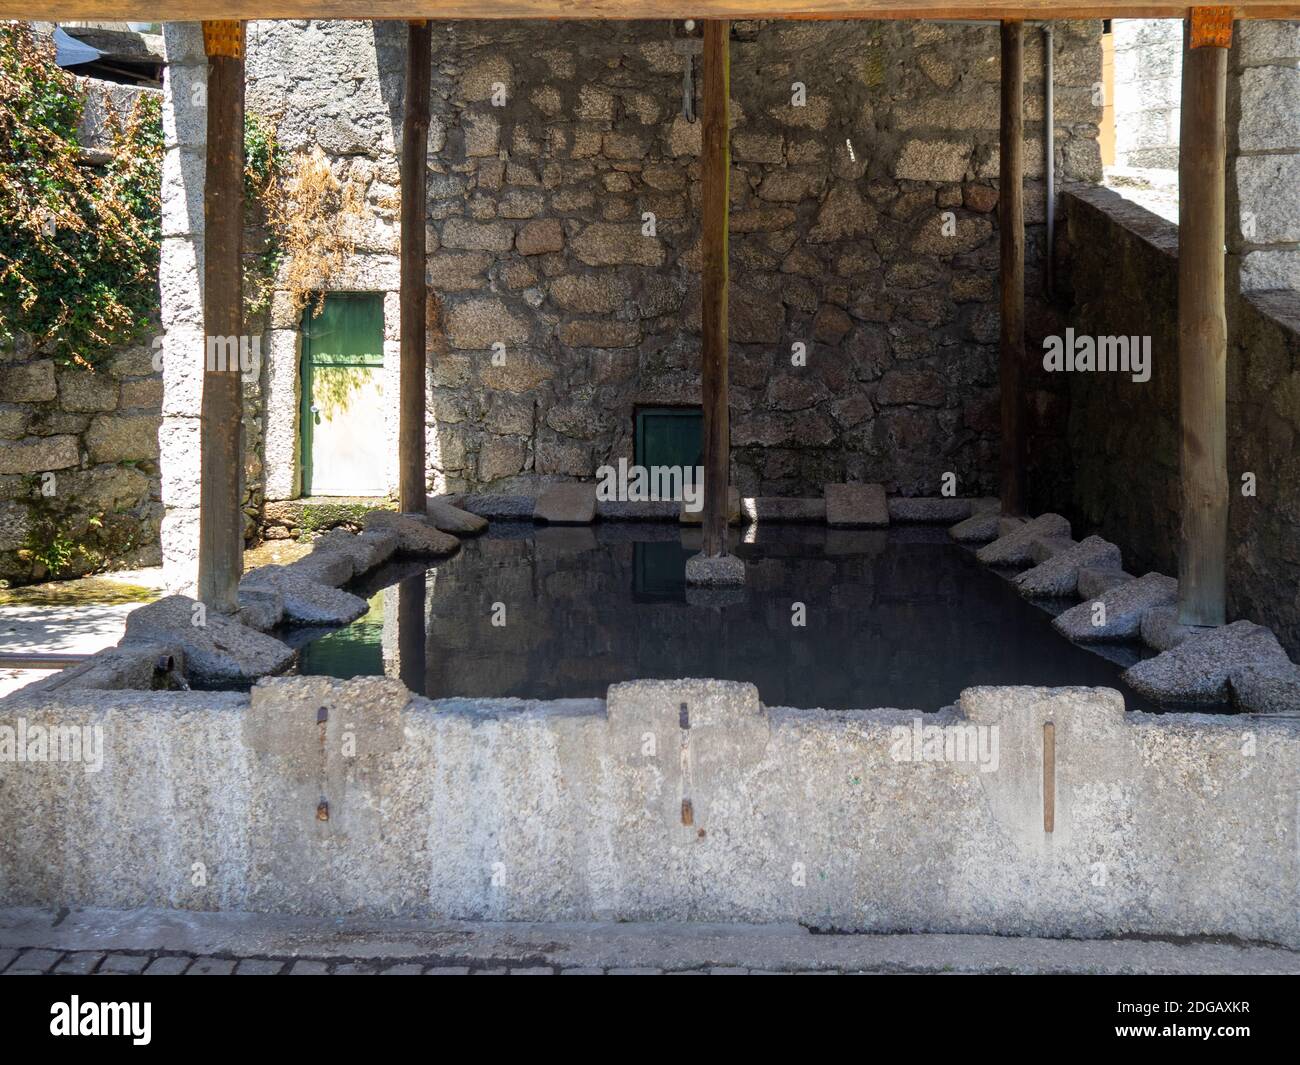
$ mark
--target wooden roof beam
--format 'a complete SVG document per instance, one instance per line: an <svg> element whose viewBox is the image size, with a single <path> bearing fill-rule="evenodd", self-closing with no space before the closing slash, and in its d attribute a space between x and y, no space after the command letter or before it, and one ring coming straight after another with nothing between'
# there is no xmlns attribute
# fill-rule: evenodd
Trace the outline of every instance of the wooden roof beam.
<svg viewBox="0 0 1300 1065"><path fill-rule="evenodd" d="M327 19L539 19L612 20L817 18L834 19L1017 20L1186 17L1192 5L1166 0L911 0L581 0L414 0L0 0L0 18L63 21L178 21L312 18ZM1240 0L1229 7L1235 19L1300 19L1300 0Z"/></svg>

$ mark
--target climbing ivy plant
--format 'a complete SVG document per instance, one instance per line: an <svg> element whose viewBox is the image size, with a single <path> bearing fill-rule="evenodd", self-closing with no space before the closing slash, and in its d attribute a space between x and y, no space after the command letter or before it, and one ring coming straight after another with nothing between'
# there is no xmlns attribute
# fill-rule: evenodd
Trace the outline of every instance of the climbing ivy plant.
<svg viewBox="0 0 1300 1065"><path fill-rule="evenodd" d="M65 361L93 367L119 346L134 340L149 323L158 306L162 138L159 100L155 94L141 94L124 119L107 107L108 163L89 166L76 136L86 103L84 82L55 66L53 45L34 37L28 25L0 23L0 235L0 344L13 345L19 334L27 334L38 348Z"/></svg>

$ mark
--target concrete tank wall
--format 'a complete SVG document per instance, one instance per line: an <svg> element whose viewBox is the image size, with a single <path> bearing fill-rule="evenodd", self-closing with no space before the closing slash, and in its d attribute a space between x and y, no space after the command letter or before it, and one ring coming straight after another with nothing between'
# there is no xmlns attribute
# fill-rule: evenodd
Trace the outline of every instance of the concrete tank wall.
<svg viewBox="0 0 1300 1065"><path fill-rule="evenodd" d="M763 707L752 685L712 681L651 681L613 686L606 701L428 700L412 695L396 679L267 679L250 693L75 692L13 696L0 707L0 728L46 724L101 726L103 767L0 762L0 904L135 907L506 920L797 920L819 927L1079 936L1224 934L1300 946L1296 830L1300 724L1296 719L1125 713L1119 693L1104 689L976 688L964 692L959 708L935 715L888 709L838 712ZM1044 728L1055 728L1055 825L1044 832ZM973 760L945 760L939 731L955 725L984 743Z"/></svg>

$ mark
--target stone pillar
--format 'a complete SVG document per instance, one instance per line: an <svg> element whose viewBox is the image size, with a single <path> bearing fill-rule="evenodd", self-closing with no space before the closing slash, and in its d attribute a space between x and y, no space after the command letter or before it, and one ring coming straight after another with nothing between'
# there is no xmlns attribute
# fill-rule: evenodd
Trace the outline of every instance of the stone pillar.
<svg viewBox="0 0 1300 1065"><path fill-rule="evenodd" d="M1287 289L1300 292L1300 21L1244 21L1237 22L1229 64L1227 111L1228 120L1227 209L1228 284L1230 293L1235 279L1241 292Z"/></svg>
<svg viewBox="0 0 1300 1065"><path fill-rule="evenodd" d="M197 578L200 476L199 432L204 365L203 290L203 212L207 114L206 110L207 66L201 23L166 22L163 29L167 63L162 114L164 142L161 215L162 236L159 274L163 335L160 342L164 390L159 438L162 496L165 512L160 529L165 582L169 591L194 594Z"/></svg>

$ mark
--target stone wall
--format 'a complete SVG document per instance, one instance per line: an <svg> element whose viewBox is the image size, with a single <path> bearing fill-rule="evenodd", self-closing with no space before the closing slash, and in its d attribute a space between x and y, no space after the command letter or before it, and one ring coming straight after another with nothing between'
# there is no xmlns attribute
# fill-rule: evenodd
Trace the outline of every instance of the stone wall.
<svg viewBox="0 0 1300 1065"><path fill-rule="evenodd" d="M882 481L891 493L935 494L942 472L955 471L962 494L991 493L997 484L997 28L897 22L741 23L733 30L731 292L733 480L747 493L819 496L826 481ZM511 487L534 478L590 477L600 464L632 456L634 411L640 405L699 403L699 126L681 116L686 42L670 40L668 23L438 23L434 36L433 104L428 163L430 316L429 482L434 490ZM341 179L359 184L369 211L353 261L331 287L386 292L389 383L396 396L397 187L406 33L399 23L283 21L249 25L248 107L276 119L289 150L320 144ZM1100 78L1099 22L1057 25L1057 168L1062 179L1100 180L1093 84ZM280 299L267 346L265 486L271 500L296 495L298 323ZM1037 270L1043 242L1042 36L1030 31L1026 47L1027 220L1030 277ZM790 364L795 342L807 347L807 367ZM791 106L794 82L805 85L806 106ZM192 244L178 249L180 265L193 269ZM646 211L655 214L655 236L641 233ZM504 363L491 360L496 342L505 345Z"/></svg>
<svg viewBox="0 0 1300 1065"><path fill-rule="evenodd" d="M0 348L0 580L21 584L53 576L70 577L106 569L159 564L161 508L158 434L163 388L148 341L110 353L94 371L63 364L21 336L13 346ZM139 95L157 90L81 78L87 101L78 140L87 149L105 149L107 114L128 115Z"/></svg>
<svg viewBox="0 0 1300 1065"><path fill-rule="evenodd" d="M107 568L159 563L158 532L162 515L157 436L163 383L153 367L153 351L147 345L122 351L95 371L57 364L52 358L18 351L0 352L0 579L21 583L52 576L74 576ZM51 571L51 549L64 542L71 554L66 563Z"/></svg>
<svg viewBox="0 0 1300 1065"><path fill-rule="evenodd" d="M1183 22L1179 19L1118 19L1113 21L1114 69L1115 164L1119 167L1177 169L1181 106L1181 76L1183 45Z"/></svg>
<svg viewBox="0 0 1300 1065"><path fill-rule="evenodd" d="M338 916L543 921L795 921L830 929L1083 937L1224 935L1300 947L1294 805L1300 722L1288 718L1126 714L1117 692L1094 688L970 688L955 714L872 708L835 712L763 706L752 685L701 680L640 682L610 687L607 699L432 701L411 695L397 679L269 678L245 693L102 691L19 692L0 703L0 726L102 728L100 770L72 763L0 763L0 905L173 909ZM914 729L983 730L985 759L946 757L930 730L917 750ZM1055 724L1055 825L1044 832L1042 747L1045 721Z"/></svg>
<svg viewBox="0 0 1300 1065"><path fill-rule="evenodd" d="M1180 514L1177 314L1177 228L1106 190L1074 190L1066 196L1073 306L1068 319L1079 335L1151 335L1153 370L1150 381L1139 384L1120 374L1068 373L1070 398L1068 441L1075 472L1071 498L1058 501L1074 522L1075 536L1098 533L1122 546L1127 569L1139 575L1152 568L1176 577ZM1233 298L1230 290L1227 411L1230 502L1228 620L1248 619L1271 627L1292 656L1300 652L1300 467L1295 463L1300 432L1300 296L1283 290ZM1254 474L1256 495L1243 495L1243 475Z"/></svg>
<svg viewBox="0 0 1300 1065"><path fill-rule="evenodd" d="M1236 24L1229 63L1228 98L1227 231L1229 280L1242 291L1300 290L1300 20L1286 21L1243 21Z"/></svg>

